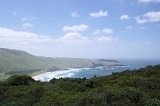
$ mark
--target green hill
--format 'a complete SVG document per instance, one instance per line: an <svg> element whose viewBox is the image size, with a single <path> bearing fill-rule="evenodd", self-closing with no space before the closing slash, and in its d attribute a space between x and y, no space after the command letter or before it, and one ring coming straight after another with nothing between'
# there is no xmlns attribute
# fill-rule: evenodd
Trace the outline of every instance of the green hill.
<svg viewBox="0 0 160 106"><path fill-rule="evenodd" d="M35 70L44 68L50 65L46 58L38 57L32 55L27 53L27 52L22 51L18 50L6 49L0 49L0 68L1 72L19 71Z"/></svg>
<svg viewBox="0 0 160 106"><path fill-rule="evenodd" d="M0 79L2 79L6 78L10 75L21 74L27 74L36 73L40 71L42 72L48 69L49 68L54 68L54 70L57 70L71 68L89 67L104 66L106 66L119 64L118 62L114 60L96 59L90 59L72 58L54 58L35 56L30 54L24 51L11 49L1 48L0 49Z"/></svg>

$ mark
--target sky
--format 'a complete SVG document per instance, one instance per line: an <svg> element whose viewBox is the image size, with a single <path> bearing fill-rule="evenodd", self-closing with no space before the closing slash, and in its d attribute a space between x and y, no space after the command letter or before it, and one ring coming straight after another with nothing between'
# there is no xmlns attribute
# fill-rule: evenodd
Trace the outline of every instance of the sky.
<svg viewBox="0 0 160 106"><path fill-rule="evenodd" d="M0 0L0 48L8 48L22 50L26 51L30 53L38 56L57 57L65 57L88 58L96 58L119 59L160 59L160 0Z"/></svg>

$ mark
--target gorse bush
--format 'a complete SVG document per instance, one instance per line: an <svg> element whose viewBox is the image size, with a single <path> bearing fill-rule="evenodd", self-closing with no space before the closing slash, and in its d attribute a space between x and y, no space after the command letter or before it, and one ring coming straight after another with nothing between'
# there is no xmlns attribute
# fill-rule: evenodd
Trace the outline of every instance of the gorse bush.
<svg viewBox="0 0 160 106"><path fill-rule="evenodd" d="M14 75L16 76L11 76L11 77L7 79L8 84L12 85L12 86L16 85L14 86L23 85L28 85L32 83L33 82L35 82L35 80L31 77L27 75Z"/></svg>

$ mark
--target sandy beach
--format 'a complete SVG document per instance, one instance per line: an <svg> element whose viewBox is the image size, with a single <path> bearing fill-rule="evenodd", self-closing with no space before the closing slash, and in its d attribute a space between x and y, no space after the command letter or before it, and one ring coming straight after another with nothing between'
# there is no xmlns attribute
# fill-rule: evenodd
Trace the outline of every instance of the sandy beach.
<svg viewBox="0 0 160 106"><path fill-rule="evenodd" d="M84 68L73 69L71 68L67 70L62 70L50 72L45 71L47 72L43 71L44 72L40 74L39 72L39 75L36 75L32 77L33 79L43 81L49 81L54 78L58 78L56 79L61 78L71 77L75 75L73 74L80 71Z"/></svg>

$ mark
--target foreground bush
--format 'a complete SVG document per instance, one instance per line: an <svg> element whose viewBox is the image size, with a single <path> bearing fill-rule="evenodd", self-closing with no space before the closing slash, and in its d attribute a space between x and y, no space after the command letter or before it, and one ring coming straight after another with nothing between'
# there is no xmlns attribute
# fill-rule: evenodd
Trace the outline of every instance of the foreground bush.
<svg viewBox="0 0 160 106"><path fill-rule="evenodd" d="M27 75L15 75L10 77L7 79L8 84L12 85L12 86L16 85L14 86L23 85L28 85L36 81L31 77Z"/></svg>
<svg viewBox="0 0 160 106"><path fill-rule="evenodd" d="M113 75L100 77L95 77L90 79L82 78L69 78L53 79L49 82L44 82L36 81L29 76L25 75L18 75L12 76L6 81L0 82L0 106L57 106L112 106L160 106L160 65L152 66L133 71L128 70L120 73L114 73Z"/></svg>

